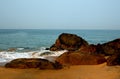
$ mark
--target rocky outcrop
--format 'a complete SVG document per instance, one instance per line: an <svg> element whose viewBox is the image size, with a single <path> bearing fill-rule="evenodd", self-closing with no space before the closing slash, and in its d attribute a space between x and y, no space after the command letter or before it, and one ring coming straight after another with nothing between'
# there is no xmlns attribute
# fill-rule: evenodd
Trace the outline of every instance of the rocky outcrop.
<svg viewBox="0 0 120 79"><path fill-rule="evenodd" d="M79 49L79 53L84 54L94 54L96 51L96 46L94 45L89 45L87 46L83 46Z"/></svg>
<svg viewBox="0 0 120 79"><path fill-rule="evenodd" d="M112 55L116 53L116 50L120 49L120 38L118 39L116 39L112 41L102 44L101 48L102 46L101 50L103 50L103 52L107 55Z"/></svg>
<svg viewBox="0 0 120 79"><path fill-rule="evenodd" d="M53 46L51 46L50 50L54 51L55 50L68 50L69 52L63 54L56 59L56 61L61 63L62 64L80 65L86 65L99 64L104 62L107 60L103 57L105 56L108 55L106 56L110 56L112 57L108 58L107 62L109 66L114 60L116 61L116 59L113 58L118 58L117 61L119 60L119 59L116 54L117 53L119 52L115 51L120 49L120 39L116 39L112 41L102 44L92 45L94 44L89 45L85 40L80 37L76 35L72 34L70 34L64 33L60 35ZM115 63L114 61L113 65ZM70 52L71 51L73 52Z"/></svg>
<svg viewBox="0 0 120 79"><path fill-rule="evenodd" d="M67 52L63 54L56 59L56 61L64 65L64 64L75 65L95 65L100 64L105 62L107 60L103 57L105 56L96 55L84 54L82 54L78 51L76 52Z"/></svg>
<svg viewBox="0 0 120 79"><path fill-rule="evenodd" d="M36 58L18 58L20 59L16 59L12 61L11 62L6 64L5 67L8 68L17 68L24 69L29 68L33 68L46 69L61 69L62 67L62 65L60 63L56 62L54 63L44 59Z"/></svg>
<svg viewBox="0 0 120 79"><path fill-rule="evenodd" d="M107 59L107 65L110 66L120 65L120 50L118 50L117 53L114 54Z"/></svg>
<svg viewBox="0 0 120 79"><path fill-rule="evenodd" d="M88 45L87 41L86 41L80 37L74 34L62 33L58 38L55 43L56 44L53 44L50 48L50 50L54 51L59 50L66 50L73 51L77 50L82 46L87 46Z"/></svg>
<svg viewBox="0 0 120 79"><path fill-rule="evenodd" d="M101 49L101 45L100 44L96 45L91 44L91 45L86 46L82 46L78 51L80 51L78 52L84 54L97 55L104 55L103 49L102 51Z"/></svg>
<svg viewBox="0 0 120 79"><path fill-rule="evenodd" d="M99 55L97 54L102 55L110 56L117 53L117 51L115 51L120 49L120 39L115 39L115 40L102 44L93 45L92 43L92 45L84 46L79 49L80 52L85 53L92 54L96 54Z"/></svg>

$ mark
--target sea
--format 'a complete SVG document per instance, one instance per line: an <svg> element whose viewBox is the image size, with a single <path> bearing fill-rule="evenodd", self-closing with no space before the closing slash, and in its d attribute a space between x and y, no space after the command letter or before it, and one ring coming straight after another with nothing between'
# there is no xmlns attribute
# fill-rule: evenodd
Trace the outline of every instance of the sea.
<svg viewBox="0 0 120 79"><path fill-rule="evenodd" d="M19 58L41 58L45 59L49 56L58 56L62 54L68 50L55 51L51 51L47 49L49 48L53 45L60 34L64 33L68 33L75 34L81 37L86 40L89 44L98 44L98 43L102 44L106 42L111 41L115 39L120 38L120 30L74 30L52 29L0 29L0 63L3 62L9 62L14 59ZM50 61L52 61L51 59Z"/></svg>

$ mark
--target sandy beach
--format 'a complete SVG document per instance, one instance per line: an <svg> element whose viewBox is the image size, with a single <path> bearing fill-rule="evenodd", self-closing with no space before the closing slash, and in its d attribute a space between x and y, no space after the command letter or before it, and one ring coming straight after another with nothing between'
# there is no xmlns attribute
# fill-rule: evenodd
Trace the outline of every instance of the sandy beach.
<svg viewBox="0 0 120 79"><path fill-rule="evenodd" d="M96 65L81 65L75 66L65 67L64 69L58 70L47 70L31 69L14 69L2 67L0 67L0 79L120 79L120 66L106 66L106 63L102 63L104 64Z"/></svg>

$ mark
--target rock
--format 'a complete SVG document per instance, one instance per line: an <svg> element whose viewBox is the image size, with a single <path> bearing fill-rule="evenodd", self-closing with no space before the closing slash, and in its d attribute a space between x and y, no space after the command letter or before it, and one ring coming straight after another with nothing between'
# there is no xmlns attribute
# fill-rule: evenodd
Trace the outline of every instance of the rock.
<svg viewBox="0 0 120 79"><path fill-rule="evenodd" d="M103 57L105 56L96 55L84 54L82 54L78 52L67 52L63 54L56 59L56 61L64 65L64 64L75 65L95 65L100 64L105 62L107 60Z"/></svg>
<svg viewBox="0 0 120 79"><path fill-rule="evenodd" d="M97 49L96 50L96 46L94 45L90 45L86 46L82 46L79 50L78 52L82 54L95 54Z"/></svg>
<svg viewBox="0 0 120 79"><path fill-rule="evenodd" d="M120 50L118 50L117 53L114 54L107 59L107 65L110 66L120 65Z"/></svg>
<svg viewBox="0 0 120 79"><path fill-rule="evenodd" d="M11 62L6 64L5 67L8 68L18 68L23 69L30 68L34 68L47 69L61 69L62 67L62 65L57 62L54 63L49 61L45 59L35 58L18 58L20 59L16 59L12 61Z"/></svg>
<svg viewBox="0 0 120 79"><path fill-rule="evenodd" d="M115 51L119 49L120 49L120 39L115 39L115 40L102 44L93 45L93 44L87 46L83 46L78 50L82 53L91 54L99 55L103 55L110 56L118 52Z"/></svg>
<svg viewBox="0 0 120 79"><path fill-rule="evenodd" d="M45 53L41 53L40 56L49 55L53 54L55 53L49 52L43 52Z"/></svg>
<svg viewBox="0 0 120 79"><path fill-rule="evenodd" d="M74 34L62 33L58 38L55 43L56 44L53 44L50 48L50 50L54 51L59 50L68 50L73 51L78 50L81 46L85 46L88 45L87 41L86 41L80 37Z"/></svg>
<svg viewBox="0 0 120 79"><path fill-rule="evenodd" d="M49 50L51 48L45 48L45 50Z"/></svg>
<svg viewBox="0 0 120 79"><path fill-rule="evenodd" d="M103 52L107 55L112 55L116 53L116 50L120 49L120 38L118 39L116 39L112 41L102 44L101 46L102 48L100 49L104 51Z"/></svg>
<svg viewBox="0 0 120 79"><path fill-rule="evenodd" d="M10 48L9 47L8 52L13 52L17 50L16 48Z"/></svg>
<svg viewBox="0 0 120 79"><path fill-rule="evenodd" d="M98 55L104 55L104 53L102 49L100 44L96 45L91 44L91 45L86 46L82 46L78 51L79 51L79 53L85 54Z"/></svg>

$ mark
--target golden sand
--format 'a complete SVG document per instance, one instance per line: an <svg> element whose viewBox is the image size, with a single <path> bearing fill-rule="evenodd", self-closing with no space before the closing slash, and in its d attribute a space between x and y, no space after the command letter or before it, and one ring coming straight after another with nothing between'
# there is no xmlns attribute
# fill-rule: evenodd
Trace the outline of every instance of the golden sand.
<svg viewBox="0 0 120 79"><path fill-rule="evenodd" d="M106 66L106 63L103 64L97 65L83 65L75 66L65 67L64 69L58 70L47 70L31 69L15 69L0 67L0 79L120 79L120 66L110 66L112 67Z"/></svg>

